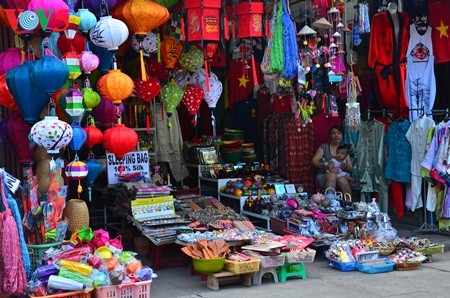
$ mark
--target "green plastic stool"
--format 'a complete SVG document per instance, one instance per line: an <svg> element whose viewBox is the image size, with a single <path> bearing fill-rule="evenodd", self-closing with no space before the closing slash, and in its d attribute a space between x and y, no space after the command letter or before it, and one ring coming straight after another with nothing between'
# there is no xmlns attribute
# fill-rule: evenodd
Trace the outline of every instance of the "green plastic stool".
<svg viewBox="0 0 450 298"><path fill-rule="evenodd" d="M286 281L288 277L301 277L302 279L306 279L306 268L304 264L302 263L286 263L282 266L277 268L277 270L278 278L279 282L286 282Z"/></svg>

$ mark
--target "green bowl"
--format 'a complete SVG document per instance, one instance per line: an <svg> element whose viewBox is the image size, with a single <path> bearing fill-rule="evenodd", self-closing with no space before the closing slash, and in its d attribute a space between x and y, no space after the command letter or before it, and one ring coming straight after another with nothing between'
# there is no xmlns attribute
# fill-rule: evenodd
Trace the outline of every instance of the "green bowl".
<svg viewBox="0 0 450 298"><path fill-rule="evenodd" d="M225 258L219 258L215 259L192 259L194 268L196 272L203 274L212 274L220 272L224 267L225 262Z"/></svg>
<svg viewBox="0 0 450 298"><path fill-rule="evenodd" d="M221 153L223 161L227 163L232 163L234 164L240 161L242 154L242 150L235 152L226 152L222 151Z"/></svg>

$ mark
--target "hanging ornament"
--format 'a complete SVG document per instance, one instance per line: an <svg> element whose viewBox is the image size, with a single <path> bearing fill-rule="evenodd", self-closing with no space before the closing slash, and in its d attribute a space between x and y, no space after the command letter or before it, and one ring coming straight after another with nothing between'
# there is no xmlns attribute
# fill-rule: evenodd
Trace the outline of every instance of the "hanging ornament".
<svg viewBox="0 0 450 298"><path fill-rule="evenodd" d="M99 94L96 92L91 88L87 87L82 89L83 98L83 102L85 109L87 112L91 112L93 108L97 106L100 102L101 99Z"/></svg>
<svg viewBox="0 0 450 298"><path fill-rule="evenodd" d="M79 8L76 14L80 17L80 22L78 26L78 30L79 30L85 34L87 34L90 29L94 27L97 22L97 19L95 15L86 8Z"/></svg>
<svg viewBox="0 0 450 298"><path fill-rule="evenodd" d="M94 120L91 116L88 121L88 125L84 127L84 129L86 133L86 139L85 143L88 148L92 149L93 147L94 146L103 142L103 134L100 129L98 129L95 125Z"/></svg>
<svg viewBox="0 0 450 298"><path fill-rule="evenodd" d="M88 173L88 169L87 165L83 162L78 160L78 156L76 159L68 164L65 169L66 176L71 180L77 180L79 181L77 191L80 195L83 190L80 180L86 177Z"/></svg>
<svg viewBox="0 0 450 298"><path fill-rule="evenodd" d="M207 102L208 106L211 110L211 118L213 130L213 135L216 135L216 130L215 117L213 113L213 109L215 108L218 101L222 93L222 83L217 79L212 79L211 80L212 76L209 81L209 86L207 86L207 81L206 81L200 85L204 91L205 93L205 101Z"/></svg>
<svg viewBox="0 0 450 298"><path fill-rule="evenodd" d="M153 99L155 97L160 93L161 87L160 81L153 77L147 77L146 81L139 79L134 79L134 94L140 99L144 102L145 106L146 124L147 132L150 132L151 125L151 121L150 117L151 113L150 108L150 103Z"/></svg>
<svg viewBox="0 0 450 298"><path fill-rule="evenodd" d="M65 95L60 101L66 113L71 121L81 123L81 121L84 116L85 111L83 103L83 96L81 92L77 89L75 88L70 88L68 92Z"/></svg>
<svg viewBox="0 0 450 298"><path fill-rule="evenodd" d="M70 142L69 143L69 147L74 151L78 151L81 149L87 138L87 135L85 130L77 123L76 123L71 126L73 131L73 136Z"/></svg>
<svg viewBox="0 0 450 298"><path fill-rule="evenodd" d="M69 69L65 63L58 59L48 54L48 50L49 49L45 48L46 54L42 56L43 57L36 62L31 73L32 78L40 88L50 96L59 88L63 86L66 82L69 76Z"/></svg>
<svg viewBox="0 0 450 298"><path fill-rule="evenodd" d="M73 133L72 129L68 123L61 121L55 116L46 116L44 119L36 123L31 129L30 133L30 137L37 145L46 149L49 154L57 154L61 148L65 147L70 141Z"/></svg>
<svg viewBox="0 0 450 298"><path fill-rule="evenodd" d="M69 26L64 31L66 37L70 40L74 38L77 31L77 29L80 23L81 19L78 15L74 14L71 14L69 17Z"/></svg>
<svg viewBox="0 0 450 298"><path fill-rule="evenodd" d="M79 55L75 52L66 52L68 53L64 54L63 59L64 63L68 66L69 72L69 79L73 81L77 79L81 74L80 64L80 60Z"/></svg>
<svg viewBox="0 0 450 298"><path fill-rule="evenodd" d="M93 43L98 46L105 48L109 51L117 51L119 46L127 40L129 33L128 29L126 24L120 20L112 18L111 16L103 16L90 31L90 38Z"/></svg>
<svg viewBox="0 0 450 298"><path fill-rule="evenodd" d="M91 186L94 182L95 180L101 172L102 171L102 167L99 161L97 161L91 153L86 162L86 166L88 167L88 172L86 176L86 180L87 180L89 186L88 187L89 201L92 201L92 190Z"/></svg>
<svg viewBox="0 0 450 298"><path fill-rule="evenodd" d="M188 51L183 53L182 54L180 58L179 63L182 67L184 69L190 72L194 72L196 71L203 66L204 59L204 55L203 51L198 48L198 47L191 45Z"/></svg>
<svg viewBox="0 0 450 298"><path fill-rule="evenodd" d="M203 101L204 97L204 93L203 89L198 86L194 84L187 84L186 89L183 95L182 100L183 103L186 107L188 111L191 116L195 116L192 122L195 127L196 123L196 117L202 101Z"/></svg>
<svg viewBox="0 0 450 298"><path fill-rule="evenodd" d="M183 96L183 89L178 86L174 81L170 81L162 87L160 94L160 97L166 111L167 115L170 117L174 111L181 101Z"/></svg>
<svg viewBox="0 0 450 298"><path fill-rule="evenodd" d="M175 39L174 37L166 36L162 42L161 45L161 54L164 62L166 66L166 68L173 69L183 52L183 45L181 41Z"/></svg>
<svg viewBox="0 0 450 298"><path fill-rule="evenodd" d="M92 74L90 73L99 67L100 61L99 57L90 51L83 51L80 56L80 69L86 74Z"/></svg>
<svg viewBox="0 0 450 298"><path fill-rule="evenodd" d="M113 69L106 74L101 77L97 83L97 89L100 94L107 99L111 101L115 104L119 104L126 99L132 94L134 85L132 79L127 75L121 72L121 70Z"/></svg>
<svg viewBox="0 0 450 298"><path fill-rule="evenodd" d="M238 27L237 25L238 38L263 37L263 26L264 2L251 2L243 2L235 5L235 14L236 12Z"/></svg>
<svg viewBox="0 0 450 298"><path fill-rule="evenodd" d="M1 76L0 74L0 105L1 105L9 109L16 110L20 109L19 108L14 100L13 96L9 90L6 81L6 74L2 74Z"/></svg>

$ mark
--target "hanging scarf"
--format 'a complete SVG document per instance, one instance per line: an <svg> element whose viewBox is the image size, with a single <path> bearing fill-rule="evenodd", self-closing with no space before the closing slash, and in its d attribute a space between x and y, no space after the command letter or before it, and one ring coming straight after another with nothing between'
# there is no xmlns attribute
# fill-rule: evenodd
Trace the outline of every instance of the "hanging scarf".
<svg viewBox="0 0 450 298"><path fill-rule="evenodd" d="M293 21L289 13L289 9L286 0L282 0L283 6L282 23L284 28L283 35L284 59L283 75L285 78L292 79L297 75L298 67L298 60L299 60L297 43L296 38L296 32Z"/></svg>

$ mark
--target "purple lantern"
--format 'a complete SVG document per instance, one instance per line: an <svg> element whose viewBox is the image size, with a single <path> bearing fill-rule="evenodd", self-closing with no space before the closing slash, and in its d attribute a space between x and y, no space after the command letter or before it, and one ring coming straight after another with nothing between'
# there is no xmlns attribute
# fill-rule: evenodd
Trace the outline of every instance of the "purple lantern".
<svg viewBox="0 0 450 298"><path fill-rule="evenodd" d="M118 105L118 106L113 104L112 102L102 97L100 102L97 106L93 108L92 113L93 117L103 125L109 127L113 125L117 115L118 114L122 115L124 111L124 107L123 104Z"/></svg>
<svg viewBox="0 0 450 298"><path fill-rule="evenodd" d="M36 148L35 147L31 147L28 138L31 129L31 125L25 122L21 114L17 112L12 114L7 118L6 123L6 132L7 138L11 147L12 147L15 154L22 164L30 163L32 161L32 157Z"/></svg>
<svg viewBox="0 0 450 298"><path fill-rule="evenodd" d="M86 7L98 17L102 16L101 15L101 9L100 5L102 2L103 1L106 3L108 10L111 10L116 4L116 0L83 0L85 1L83 2L85 6Z"/></svg>

